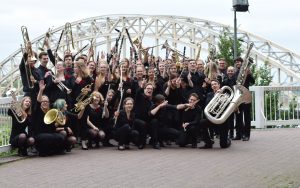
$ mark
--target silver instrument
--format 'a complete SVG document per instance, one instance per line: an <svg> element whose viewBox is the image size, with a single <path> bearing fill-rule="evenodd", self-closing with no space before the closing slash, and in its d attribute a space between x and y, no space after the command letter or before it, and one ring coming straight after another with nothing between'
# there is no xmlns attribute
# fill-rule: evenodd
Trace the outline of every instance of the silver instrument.
<svg viewBox="0 0 300 188"><path fill-rule="evenodd" d="M19 123L23 123L26 119L27 116L25 112L22 108L20 102L18 102L16 98L15 92L14 90L10 90L7 92L5 93L9 96L10 94L12 98L12 102L10 106L10 109L15 117L15 118Z"/></svg>
<svg viewBox="0 0 300 188"><path fill-rule="evenodd" d="M246 72L252 64L252 62L249 57L250 52L253 47L254 43L251 43L248 49L242 65L236 82L237 84L233 86L233 91L230 87L226 86L223 86L220 90L220 92L216 93L212 100L209 103L206 107L205 106L204 112L208 120L215 124L221 124L225 122L228 118L237 108L240 104L245 103L249 103L252 101L252 97L250 91L242 85L245 81L247 75Z"/></svg>
<svg viewBox="0 0 300 188"><path fill-rule="evenodd" d="M57 83L58 88L62 91L66 90L67 92L67 94L69 94L73 91L66 86L60 81ZM52 72L51 71L52 81L54 81L56 77L54 76Z"/></svg>

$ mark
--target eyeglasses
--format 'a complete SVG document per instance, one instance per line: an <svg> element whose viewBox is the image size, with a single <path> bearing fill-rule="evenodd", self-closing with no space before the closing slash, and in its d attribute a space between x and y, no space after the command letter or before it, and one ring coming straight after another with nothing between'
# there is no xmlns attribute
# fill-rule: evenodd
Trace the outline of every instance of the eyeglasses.
<svg viewBox="0 0 300 188"><path fill-rule="evenodd" d="M49 101L48 101L42 101L40 102L49 103Z"/></svg>

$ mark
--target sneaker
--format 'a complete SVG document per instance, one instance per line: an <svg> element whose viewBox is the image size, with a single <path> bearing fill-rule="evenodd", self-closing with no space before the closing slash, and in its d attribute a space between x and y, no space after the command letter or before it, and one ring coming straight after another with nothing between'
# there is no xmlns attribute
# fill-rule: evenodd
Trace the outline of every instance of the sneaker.
<svg viewBox="0 0 300 188"><path fill-rule="evenodd" d="M124 145L120 145L119 147L118 145L118 150L125 150L125 146Z"/></svg>

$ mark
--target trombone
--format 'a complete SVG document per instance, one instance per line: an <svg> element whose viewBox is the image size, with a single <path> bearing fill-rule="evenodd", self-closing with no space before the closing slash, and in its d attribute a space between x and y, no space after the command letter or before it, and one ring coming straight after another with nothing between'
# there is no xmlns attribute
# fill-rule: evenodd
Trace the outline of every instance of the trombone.
<svg viewBox="0 0 300 188"><path fill-rule="evenodd" d="M31 68L28 62L29 61L36 61L35 54L34 54L32 49L31 44L29 37L27 27L22 25L21 30L24 42L25 51L27 54L27 59L25 65L25 69L27 80L28 87L32 89L34 86L34 82L30 79L33 78L32 71L31 73ZM21 47L21 51L23 52L22 48L22 44Z"/></svg>
<svg viewBox="0 0 300 188"><path fill-rule="evenodd" d="M65 31L66 41L67 51L70 52L70 39L71 41L72 47L74 50L74 43L72 31L72 27L71 23L67 22L65 25Z"/></svg>

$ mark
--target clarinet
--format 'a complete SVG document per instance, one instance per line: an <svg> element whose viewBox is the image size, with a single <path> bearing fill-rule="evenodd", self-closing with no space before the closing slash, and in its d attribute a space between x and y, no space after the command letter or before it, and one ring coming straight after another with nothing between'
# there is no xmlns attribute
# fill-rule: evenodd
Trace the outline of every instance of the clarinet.
<svg viewBox="0 0 300 188"><path fill-rule="evenodd" d="M106 96L104 104L106 101L107 103L108 91L110 90L111 84L109 84ZM102 118L104 118L105 114L105 109L103 107Z"/></svg>
<svg viewBox="0 0 300 188"><path fill-rule="evenodd" d="M131 38L127 28L125 28L128 38L133 50L134 54L135 63L138 59L138 55L136 50L134 46Z"/></svg>

